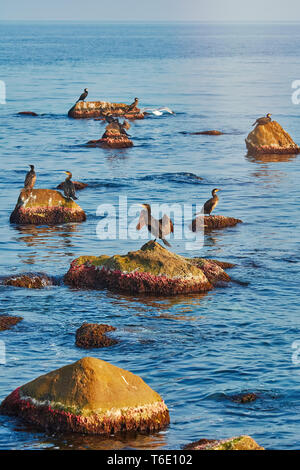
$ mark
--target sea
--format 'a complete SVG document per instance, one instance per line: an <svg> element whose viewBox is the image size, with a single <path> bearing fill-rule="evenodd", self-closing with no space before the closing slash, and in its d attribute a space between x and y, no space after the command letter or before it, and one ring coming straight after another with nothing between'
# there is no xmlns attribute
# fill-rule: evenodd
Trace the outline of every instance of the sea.
<svg viewBox="0 0 300 470"><path fill-rule="evenodd" d="M34 428L14 417L0 416L0 449L182 449L184 445L202 438L220 439L247 434L267 449L299 449L300 404L299 231L299 156L248 156L245 141L256 119L269 113L300 145L300 107L296 98L300 77L300 29L297 23L261 23L31 22L0 22L0 75L2 94L0 109L0 276L31 272L42 272L61 280L73 260L80 255L121 254L137 250L148 240L132 236L105 236L98 231L104 216L103 208L114 208L118 222L120 200L130 206L145 203L201 206L210 196L213 188L221 189L215 214L234 217L244 222L234 227L206 233L200 246L191 250L184 239L170 239L172 252L189 257L204 257L235 263L229 273L233 282L204 294L164 297L131 295L103 290L77 290L62 283L36 290L0 285L0 314L21 316L24 320L11 329L0 333L0 401L17 387L41 375L87 356L99 358L138 375L165 400L170 412L170 426L160 432L148 434L113 435L109 437L47 433ZM87 214L86 222L52 226L16 226L9 222L30 164L35 165L37 176L36 187L54 189L65 177L64 171L72 171L74 180L87 183L89 187L77 193L79 204ZM151 109L146 119L133 121L129 131L134 147L125 149L87 148L86 141L101 138L106 125L94 119L71 119L67 114L86 86L89 91L88 100L132 103L135 97L139 97L139 107ZM75 347L75 333L83 322L110 324L117 330L109 334L120 342L116 345L101 349L83 350ZM258 398L250 403L237 403L233 396L253 392ZM192 134L208 130L220 130L224 135L216 136ZM152 109L168 107L175 113L153 114ZM36 112L38 117L18 115L24 111Z"/></svg>

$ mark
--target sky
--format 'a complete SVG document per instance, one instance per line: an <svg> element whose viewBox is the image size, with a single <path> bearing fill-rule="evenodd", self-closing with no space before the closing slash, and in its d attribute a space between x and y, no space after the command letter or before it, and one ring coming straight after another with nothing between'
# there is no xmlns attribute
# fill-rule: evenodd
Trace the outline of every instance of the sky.
<svg viewBox="0 0 300 470"><path fill-rule="evenodd" d="M0 0L0 20L79 20L154 21L258 21L300 21L300 0L170 0L46 0Z"/></svg>

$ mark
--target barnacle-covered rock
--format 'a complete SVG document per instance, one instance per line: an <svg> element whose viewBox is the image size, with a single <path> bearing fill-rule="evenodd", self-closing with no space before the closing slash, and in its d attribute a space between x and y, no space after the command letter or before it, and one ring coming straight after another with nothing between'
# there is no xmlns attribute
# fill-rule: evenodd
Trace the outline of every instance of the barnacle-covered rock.
<svg viewBox="0 0 300 470"><path fill-rule="evenodd" d="M227 227L232 227L244 221L232 217L228 217L220 215L214 215L206 216L200 215L193 220L191 226L190 224L190 229L194 232L200 231L202 230L206 231L226 228Z"/></svg>
<svg viewBox="0 0 300 470"><path fill-rule="evenodd" d="M139 376L96 358L86 357L78 361L48 373L18 388L5 398L0 407L0 413L19 417L30 423L48 431L63 432L72 432L109 435L113 433L128 431L150 432L160 430L169 424L169 414L168 409L161 397L146 384Z"/></svg>
<svg viewBox="0 0 300 470"><path fill-rule="evenodd" d="M10 219L10 223L22 224L51 225L72 222L78 222L85 221L86 217L85 213L77 203L70 199L65 198L59 191L47 189L22 189L19 198L15 208L11 214Z"/></svg>
<svg viewBox="0 0 300 470"><path fill-rule="evenodd" d="M245 450L249 450L253 451L260 450L264 450L264 448L260 446L256 443L254 439L249 436L241 436L237 437L228 439L220 440L202 439L196 442L189 444L184 447L185 450L239 450L237 451Z"/></svg>
<svg viewBox="0 0 300 470"><path fill-rule="evenodd" d="M64 279L67 284L80 288L107 288L111 290L124 291L131 293L145 293L157 295L168 295L183 294L195 292L204 292L210 290L221 281L230 281L229 277L222 268L213 261L187 258L173 253L152 239L139 250L123 255L115 255L111 257L105 255L99 256L83 256L74 260L71 264L70 268Z"/></svg>
<svg viewBox="0 0 300 470"><path fill-rule="evenodd" d="M105 324L101 324L83 323L80 328L76 332L76 339L75 343L77 347L84 348L98 348L110 346L118 343L118 341L105 335L105 333L111 331L115 331L117 328Z"/></svg>
<svg viewBox="0 0 300 470"><path fill-rule="evenodd" d="M277 121L272 121L264 125L257 125L253 131L249 133L245 141L249 154L297 154L300 152L300 148L295 143L290 136Z"/></svg>
<svg viewBox="0 0 300 470"><path fill-rule="evenodd" d="M101 101L96 101L92 102L86 101L80 101L75 104L69 111L67 116L74 118L79 118L104 117L108 115L118 117L124 117L128 119L143 119L145 114L137 107L130 111L128 111L128 104L122 103L113 103Z"/></svg>

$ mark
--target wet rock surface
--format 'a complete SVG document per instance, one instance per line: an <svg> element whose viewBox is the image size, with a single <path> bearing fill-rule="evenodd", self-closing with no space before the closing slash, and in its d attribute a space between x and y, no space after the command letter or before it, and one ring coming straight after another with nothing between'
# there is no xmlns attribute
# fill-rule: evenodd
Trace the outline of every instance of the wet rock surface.
<svg viewBox="0 0 300 470"><path fill-rule="evenodd" d="M124 103L113 103L101 101L96 101L92 102L86 101L80 101L73 106L68 112L68 116L74 118L90 118L94 117L96 118L108 116L124 117L127 119L143 119L144 115L139 108L135 108L135 109L128 112L129 105Z"/></svg>
<svg viewBox="0 0 300 470"><path fill-rule="evenodd" d="M273 121L263 125L257 125L253 131L249 133L245 141L249 154L297 154L300 152L300 148L295 143L289 134L284 130L280 124L275 121Z"/></svg>
<svg viewBox="0 0 300 470"><path fill-rule="evenodd" d="M203 230L203 224L205 231L221 229L228 227L232 227L244 222L242 220L231 217L227 217L220 215L201 216L203 215L195 218L190 226L190 230L194 232Z"/></svg>
<svg viewBox="0 0 300 470"><path fill-rule="evenodd" d="M143 293L159 295L171 295L198 292L205 292L211 289L221 281L228 282L230 278L221 267L212 261L189 259L173 253L154 241L148 241L140 250L123 255L115 255L111 257L106 255L98 256L83 256L74 260L71 264L70 268L64 279L65 283L80 288L107 289L132 293Z"/></svg>
<svg viewBox="0 0 300 470"><path fill-rule="evenodd" d="M145 432L151 432L160 430L169 424L169 414L168 409L161 397L146 384L139 376L96 358L86 357L74 363L48 373L18 388L5 398L0 406L0 413L20 417L25 421L43 430L54 432L68 432L109 435L113 433L130 431Z"/></svg>
<svg viewBox="0 0 300 470"><path fill-rule="evenodd" d="M18 115L31 116L38 116L38 114L34 112L30 111L21 111L23 112L18 112Z"/></svg>
<svg viewBox="0 0 300 470"><path fill-rule="evenodd" d="M250 392L246 393L243 393L235 395L230 396L230 400L236 403L240 403L241 404L253 402L257 400L258 399L258 395L254 393Z"/></svg>
<svg viewBox="0 0 300 470"><path fill-rule="evenodd" d="M86 220L86 216L85 213L77 203L70 199L65 198L59 191L47 189L22 189L17 204L10 217L10 223L22 224L51 225L72 222L81 222Z"/></svg>
<svg viewBox="0 0 300 470"><path fill-rule="evenodd" d="M196 132L192 132L191 135L208 135L215 136L224 135L224 133L220 131L216 130L209 130L207 131L202 131Z"/></svg>
<svg viewBox="0 0 300 470"><path fill-rule="evenodd" d="M117 329L112 326L104 324L100 324L84 323L76 332L76 338L75 343L77 347L84 348L99 348L106 347L114 345L118 343L118 341L105 335L105 333L110 331L114 331Z"/></svg>
<svg viewBox="0 0 300 470"><path fill-rule="evenodd" d="M250 451L259 450L264 450L264 448L260 446L249 436L239 436L239 437L221 440L203 439L187 445L182 449L187 450L229 450L227 451L234 450L252 450Z"/></svg>
<svg viewBox="0 0 300 470"><path fill-rule="evenodd" d="M39 289L49 286L54 285L54 280L45 274L41 273L24 273L22 274L14 275L3 279L2 281L4 285L18 287L22 288Z"/></svg>
<svg viewBox="0 0 300 470"><path fill-rule="evenodd" d="M0 331L2 331L10 329L18 323L23 320L23 318L18 316L12 316L0 315Z"/></svg>

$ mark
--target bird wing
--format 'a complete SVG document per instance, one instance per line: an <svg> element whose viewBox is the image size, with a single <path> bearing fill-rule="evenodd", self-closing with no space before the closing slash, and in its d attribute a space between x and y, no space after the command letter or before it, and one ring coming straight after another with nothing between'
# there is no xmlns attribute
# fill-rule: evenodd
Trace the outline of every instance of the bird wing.
<svg viewBox="0 0 300 470"><path fill-rule="evenodd" d="M140 214L139 220L137 225L136 228L137 230L141 230L147 223L148 215L146 211L142 210Z"/></svg>
<svg viewBox="0 0 300 470"><path fill-rule="evenodd" d="M27 186L31 181L32 177L31 173L27 173L26 178L25 176L24 186Z"/></svg>
<svg viewBox="0 0 300 470"><path fill-rule="evenodd" d="M170 233L174 233L174 227L172 222L170 218L165 214L164 215L159 221L159 222L161 226L162 236L167 235Z"/></svg>
<svg viewBox="0 0 300 470"><path fill-rule="evenodd" d="M205 203L203 207L203 210L204 214L209 213L211 210L212 206L213 198L212 198L205 202Z"/></svg>

